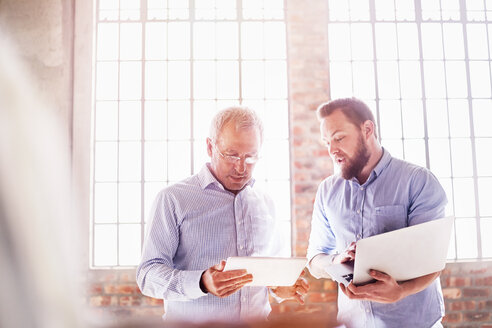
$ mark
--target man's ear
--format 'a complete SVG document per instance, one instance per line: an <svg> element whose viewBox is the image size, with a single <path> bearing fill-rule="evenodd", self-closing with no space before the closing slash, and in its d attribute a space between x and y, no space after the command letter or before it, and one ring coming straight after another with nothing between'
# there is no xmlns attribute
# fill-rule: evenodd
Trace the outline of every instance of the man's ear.
<svg viewBox="0 0 492 328"><path fill-rule="evenodd" d="M211 156L212 158L212 146L213 148L212 140L209 138L206 139L207 147L207 152L210 158Z"/></svg>
<svg viewBox="0 0 492 328"><path fill-rule="evenodd" d="M363 133L366 139L368 139L371 135L375 136L375 127L374 122L371 121L371 120L367 120L363 123L362 130L363 128Z"/></svg>

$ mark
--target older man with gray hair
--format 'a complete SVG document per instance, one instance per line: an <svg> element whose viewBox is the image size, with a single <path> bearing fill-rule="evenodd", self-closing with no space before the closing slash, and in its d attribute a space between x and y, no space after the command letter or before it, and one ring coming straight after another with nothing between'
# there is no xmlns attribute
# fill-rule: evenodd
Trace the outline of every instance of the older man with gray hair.
<svg viewBox="0 0 492 328"><path fill-rule="evenodd" d="M275 223L274 207L270 198L256 187L252 174L258 160L263 137L263 124L254 111L243 107L231 107L217 113L212 121L210 135L207 139L207 151L211 161L203 166L200 172L161 191L157 196L151 212L141 262L137 270L137 282L143 294L156 298L164 298L165 319L185 321L235 321L249 319L265 319L271 310L267 287L249 287L244 285L252 281L252 276L244 270L223 271L228 256L277 256L281 248ZM301 277L293 287L279 287L270 289L276 296L285 299L292 298L303 304L303 295L308 291L307 283Z"/></svg>

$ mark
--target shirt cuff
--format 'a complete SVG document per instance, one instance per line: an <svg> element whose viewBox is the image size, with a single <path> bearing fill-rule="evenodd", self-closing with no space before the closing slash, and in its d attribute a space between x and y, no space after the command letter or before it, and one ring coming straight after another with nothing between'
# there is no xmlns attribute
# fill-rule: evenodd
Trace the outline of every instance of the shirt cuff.
<svg viewBox="0 0 492 328"><path fill-rule="evenodd" d="M286 300L276 295L272 288L269 287L268 289L270 296L272 296L275 300L277 303L281 303Z"/></svg>
<svg viewBox="0 0 492 328"><path fill-rule="evenodd" d="M307 267L311 275L318 279L323 278L328 278L332 279L332 278L325 270L325 268L333 264L334 257L338 254L331 254L319 253L315 255L308 261ZM312 263L316 256L318 256L318 257L315 264Z"/></svg>
<svg viewBox="0 0 492 328"><path fill-rule="evenodd" d="M196 270L192 271L182 271L183 277L183 291L187 298L192 299L196 299L203 296L208 295L201 290L199 285L201 277L204 271L205 270Z"/></svg>

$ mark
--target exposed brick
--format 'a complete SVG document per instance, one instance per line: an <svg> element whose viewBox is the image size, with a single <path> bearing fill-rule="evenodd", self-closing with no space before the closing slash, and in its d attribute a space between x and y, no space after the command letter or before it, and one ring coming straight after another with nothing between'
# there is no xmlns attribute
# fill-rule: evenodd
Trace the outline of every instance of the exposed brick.
<svg viewBox="0 0 492 328"><path fill-rule="evenodd" d="M463 318L462 313L449 313L445 315L443 319L443 323L457 323L462 322Z"/></svg>
<svg viewBox="0 0 492 328"><path fill-rule="evenodd" d="M486 321L490 319L490 313L482 312L473 312L469 313L464 313L464 317L465 321L470 322L470 321L474 322L481 321Z"/></svg>
<svg viewBox="0 0 492 328"><path fill-rule="evenodd" d="M488 310L492 311L492 300L488 300L486 301L482 301L478 302L478 309L481 310Z"/></svg>
<svg viewBox="0 0 492 328"><path fill-rule="evenodd" d="M132 294L136 292L136 284L123 284L117 286L117 293L120 294Z"/></svg>
<svg viewBox="0 0 492 328"><path fill-rule="evenodd" d="M456 287L471 286L471 278L469 277L450 277L446 278L446 285L450 287Z"/></svg>
<svg viewBox="0 0 492 328"><path fill-rule="evenodd" d="M487 276L489 277L477 278L476 277L475 281L474 285L479 286L492 286L492 276Z"/></svg>
<svg viewBox="0 0 492 328"><path fill-rule="evenodd" d="M336 301L337 297L337 293L325 292L313 292L308 295L308 299L310 303L314 303L331 302Z"/></svg>
<svg viewBox="0 0 492 328"><path fill-rule="evenodd" d="M119 305L122 306L126 307L131 306L140 306L142 302L140 296L120 296L119 299Z"/></svg>
<svg viewBox="0 0 492 328"><path fill-rule="evenodd" d="M472 298L475 297L488 297L489 295L489 290L485 289L475 288L465 288L463 291L463 296Z"/></svg>
<svg viewBox="0 0 492 328"><path fill-rule="evenodd" d="M116 296L102 295L97 295L99 296L94 296L90 298L90 302L88 303L92 306L97 307L104 307L108 306L117 305L118 303L118 299Z"/></svg>
<svg viewBox="0 0 492 328"><path fill-rule="evenodd" d="M143 300L144 305L151 306L157 306L162 307L163 305L163 301L164 300L160 299L153 298L145 296L142 298Z"/></svg>
<svg viewBox="0 0 492 328"><path fill-rule="evenodd" d="M335 281L331 280L325 280L323 285L323 289L327 291L337 291L338 289L338 285Z"/></svg>
<svg viewBox="0 0 492 328"><path fill-rule="evenodd" d="M98 295L102 294L103 290L103 286L101 284L97 283L92 283L94 284L90 284L87 290L89 296L90 295Z"/></svg>
<svg viewBox="0 0 492 328"><path fill-rule="evenodd" d="M451 311L455 311L472 310L476 309L477 305L477 302L475 301L458 301L454 302L450 302L448 307Z"/></svg>
<svg viewBox="0 0 492 328"><path fill-rule="evenodd" d="M456 299L461 297L462 293L460 289L456 288L443 288L442 290L444 298L449 299Z"/></svg>

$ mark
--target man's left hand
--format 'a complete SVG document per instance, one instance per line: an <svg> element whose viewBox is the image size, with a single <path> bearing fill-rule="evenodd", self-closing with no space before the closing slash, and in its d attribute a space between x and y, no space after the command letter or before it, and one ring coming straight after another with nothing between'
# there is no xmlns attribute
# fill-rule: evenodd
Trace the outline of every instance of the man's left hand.
<svg viewBox="0 0 492 328"><path fill-rule="evenodd" d="M306 279L302 278L304 271L301 274L301 275L293 286L288 286L270 287L273 293L280 298L285 300L292 299L296 301L302 305L304 305L304 297L307 293L309 289L309 285Z"/></svg>
<svg viewBox="0 0 492 328"><path fill-rule="evenodd" d="M379 271L374 270L370 270L369 274L377 281L361 286L355 286L352 282L346 288L342 283L340 286L343 293L350 299L367 300L382 303L393 303L398 301L405 297L403 287L397 283L395 279L388 275Z"/></svg>

